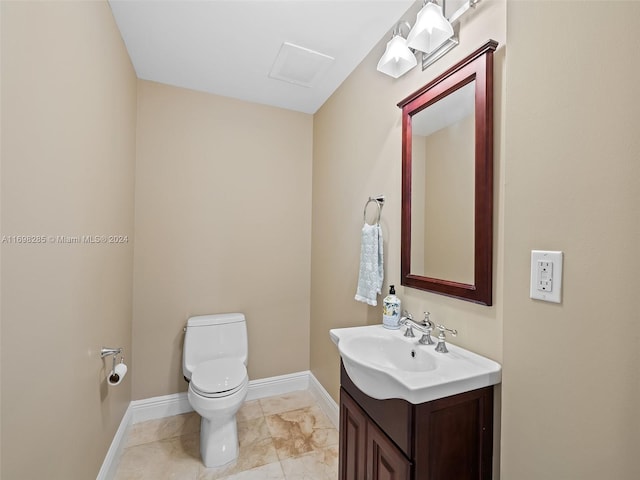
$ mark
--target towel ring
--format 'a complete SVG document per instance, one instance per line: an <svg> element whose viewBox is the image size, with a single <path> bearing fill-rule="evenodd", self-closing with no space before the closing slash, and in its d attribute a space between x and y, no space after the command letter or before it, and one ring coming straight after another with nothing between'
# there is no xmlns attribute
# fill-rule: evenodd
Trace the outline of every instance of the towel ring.
<svg viewBox="0 0 640 480"><path fill-rule="evenodd" d="M375 203L378 209L377 218L375 224L379 224L381 216L381 211L385 200L384 195L380 195L373 197L369 197L365 205L363 213L363 220L366 225L367 223L366 219L367 209L368 205L373 202Z"/></svg>

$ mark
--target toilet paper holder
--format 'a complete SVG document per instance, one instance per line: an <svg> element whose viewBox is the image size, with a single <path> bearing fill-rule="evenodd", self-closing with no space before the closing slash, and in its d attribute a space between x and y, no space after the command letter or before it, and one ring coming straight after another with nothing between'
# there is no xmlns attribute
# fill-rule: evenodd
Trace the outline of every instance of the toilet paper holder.
<svg viewBox="0 0 640 480"><path fill-rule="evenodd" d="M120 377L126 374L126 367L121 376L116 372L116 368L117 356L121 355L120 363L124 364L123 347L116 348L102 347L100 354L101 358L109 356L113 356L113 363L110 375L108 376L108 380L114 384L119 383Z"/></svg>
<svg viewBox="0 0 640 480"><path fill-rule="evenodd" d="M114 348L102 347L100 355L102 359L103 358L107 356L113 355L114 357L118 355L122 355L123 353L123 349L122 347L118 348Z"/></svg>

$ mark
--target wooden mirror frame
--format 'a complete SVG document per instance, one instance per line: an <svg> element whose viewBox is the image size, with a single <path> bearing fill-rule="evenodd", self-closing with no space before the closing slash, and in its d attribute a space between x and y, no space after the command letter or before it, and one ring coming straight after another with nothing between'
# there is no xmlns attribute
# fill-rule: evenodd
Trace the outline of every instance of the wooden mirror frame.
<svg viewBox="0 0 640 480"><path fill-rule="evenodd" d="M493 53L498 45L496 41L490 39L486 44L414 93L397 104L402 110L402 190L401 245L401 285L419 289L485 305L492 305L493 222ZM445 279L432 278L411 273L411 227L412 143L412 115L416 114L449 94L475 80L475 142L474 269L474 284L467 284Z"/></svg>

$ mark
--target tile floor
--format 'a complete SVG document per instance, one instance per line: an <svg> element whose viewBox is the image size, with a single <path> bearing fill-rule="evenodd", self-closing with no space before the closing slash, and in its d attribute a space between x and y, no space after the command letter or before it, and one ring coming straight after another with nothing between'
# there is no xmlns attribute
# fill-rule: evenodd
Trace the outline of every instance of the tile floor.
<svg viewBox="0 0 640 480"><path fill-rule="evenodd" d="M338 469L338 432L307 390L245 402L237 414L240 451L238 459L227 466L216 468L205 468L200 459L199 448L200 417L193 413L144 422L133 425L116 474L116 480L215 480L336 480Z"/></svg>

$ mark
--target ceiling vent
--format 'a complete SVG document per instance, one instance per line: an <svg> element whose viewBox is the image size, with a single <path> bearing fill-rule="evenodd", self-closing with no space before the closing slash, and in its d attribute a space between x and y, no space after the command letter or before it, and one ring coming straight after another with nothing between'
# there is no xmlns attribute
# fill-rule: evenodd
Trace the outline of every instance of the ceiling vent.
<svg viewBox="0 0 640 480"><path fill-rule="evenodd" d="M331 64L335 59L332 57L309 49L285 42L282 45L269 74L269 77L305 87L312 87L315 82L319 77Z"/></svg>

